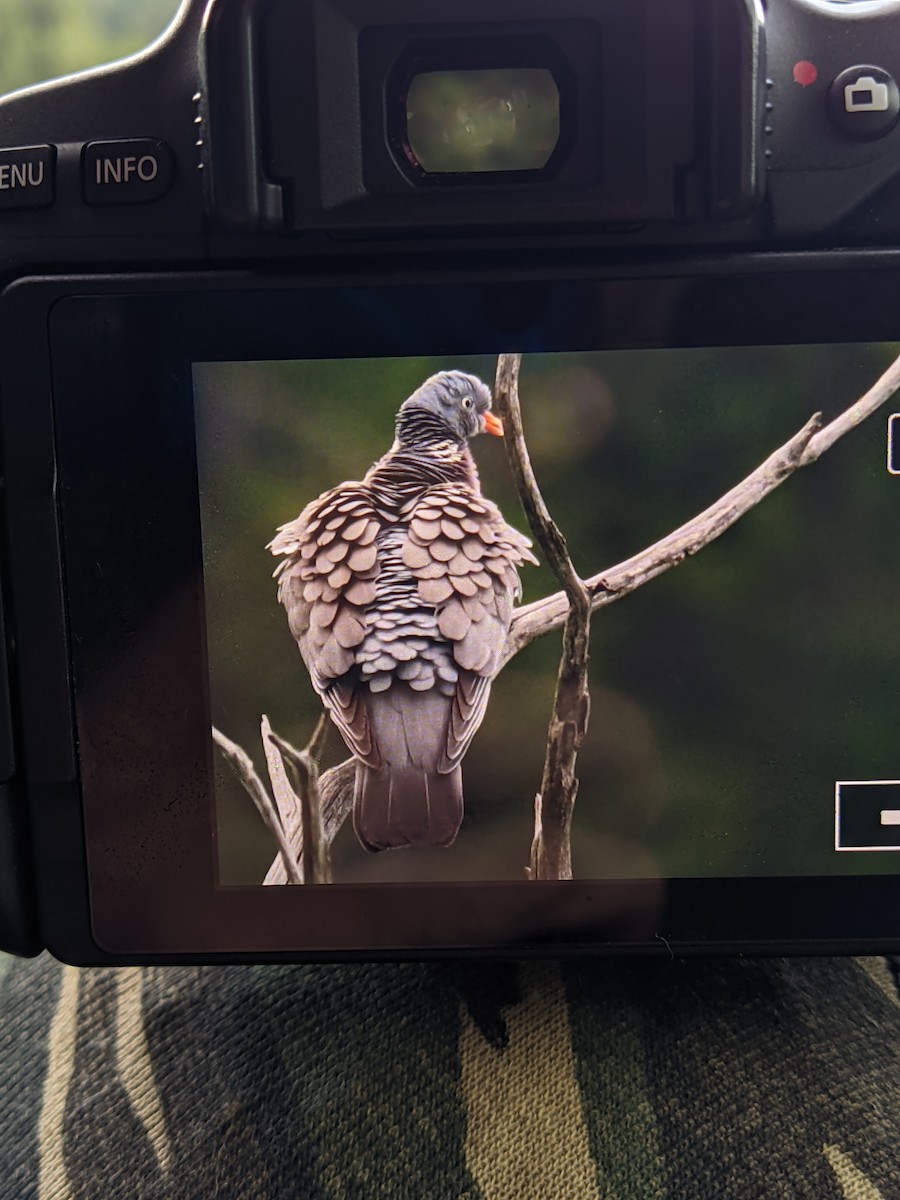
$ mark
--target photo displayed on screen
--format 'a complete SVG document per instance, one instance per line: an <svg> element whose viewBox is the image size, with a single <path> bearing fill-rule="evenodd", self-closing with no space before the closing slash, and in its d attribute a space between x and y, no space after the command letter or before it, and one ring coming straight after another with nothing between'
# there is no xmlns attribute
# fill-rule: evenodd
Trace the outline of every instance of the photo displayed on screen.
<svg viewBox="0 0 900 1200"><path fill-rule="evenodd" d="M311 880L338 884L521 881L527 877L548 742L562 648L558 581L528 523L493 400L497 356L198 363L194 368L219 884L246 886ZM565 539L574 569L603 599L591 623L588 727L576 761L578 787L570 834L572 875L576 880L886 873L900 866L900 635L898 630L900 449L892 455L892 409L880 409L802 469L784 469L770 493L741 491L742 517L707 545L696 519L794 437L816 412L828 423L871 387L900 346L850 344L522 355L518 389L527 448L539 493ZM657 567L618 593L595 588L620 563L644 552ZM318 798L307 777L311 757L319 763ZM688 533L675 548L662 540L687 523Z"/></svg>

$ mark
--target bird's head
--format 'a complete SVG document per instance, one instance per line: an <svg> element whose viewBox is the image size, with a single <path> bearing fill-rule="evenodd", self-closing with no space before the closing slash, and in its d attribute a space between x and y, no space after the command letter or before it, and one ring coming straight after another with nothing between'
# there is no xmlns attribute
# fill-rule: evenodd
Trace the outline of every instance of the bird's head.
<svg viewBox="0 0 900 1200"><path fill-rule="evenodd" d="M457 370L441 371L428 379L402 404L397 417L397 434L400 441L410 443L420 440L432 440L436 435L442 440L452 440L461 444L483 431L498 436L503 436L503 422L490 411L492 400L489 387L476 376Z"/></svg>

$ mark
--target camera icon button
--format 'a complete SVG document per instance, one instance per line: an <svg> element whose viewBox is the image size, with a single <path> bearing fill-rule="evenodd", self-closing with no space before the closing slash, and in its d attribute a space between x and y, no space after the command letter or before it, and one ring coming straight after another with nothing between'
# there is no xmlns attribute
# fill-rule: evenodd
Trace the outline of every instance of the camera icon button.
<svg viewBox="0 0 900 1200"><path fill-rule="evenodd" d="M853 83L847 84L844 88L844 110L849 113L864 112L886 112L890 111L889 90L887 84L876 79L872 76L862 76Z"/></svg>
<svg viewBox="0 0 900 1200"><path fill-rule="evenodd" d="M876 140L891 132L900 118L900 91L894 78L882 68L870 65L858 65L843 71L834 79L828 91L828 111L832 124L840 133L854 140Z"/></svg>

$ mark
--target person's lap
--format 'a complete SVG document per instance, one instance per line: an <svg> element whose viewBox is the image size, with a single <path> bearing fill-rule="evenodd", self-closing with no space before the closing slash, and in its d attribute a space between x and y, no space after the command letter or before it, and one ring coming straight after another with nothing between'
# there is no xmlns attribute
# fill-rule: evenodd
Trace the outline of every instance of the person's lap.
<svg viewBox="0 0 900 1200"><path fill-rule="evenodd" d="M889 964L879 959L628 961L455 965L440 964L88 969L63 968L46 955L30 962L3 960L0 993L3 1136L0 1140L0 1198L240 1196L501 1200L659 1197L674 1200L759 1200L763 1197L875 1200L897 1194L896 1143L900 1094L900 1001Z"/></svg>

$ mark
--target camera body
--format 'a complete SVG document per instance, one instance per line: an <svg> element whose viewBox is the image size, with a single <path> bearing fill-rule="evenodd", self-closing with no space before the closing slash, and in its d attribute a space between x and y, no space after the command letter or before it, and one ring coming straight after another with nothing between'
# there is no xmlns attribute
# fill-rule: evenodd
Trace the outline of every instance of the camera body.
<svg viewBox="0 0 900 1200"><path fill-rule="evenodd" d="M896 235L891 198L878 193L895 179L897 102L893 4L790 0L761 9L750 0L671 5L574 3L549 15L538 5L511 16L502 3L459 10L452 21L422 20L415 7L397 0L374 16L364 6L285 3L185 5L163 39L131 60L17 93L3 101L10 143L0 168L0 203L7 214L9 272L46 262L48 238L54 264L188 264L327 257L382 252L396 259L406 240L478 235L480 245L507 245L520 230L531 245L552 246L555 232L586 245L638 253L652 248L890 246ZM566 162L549 171L515 173L416 172L403 145L404 91L416 72L476 63L543 61L579 93L562 97L571 113ZM441 247L419 240L414 255Z"/></svg>
<svg viewBox="0 0 900 1200"><path fill-rule="evenodd" d="M215 597L229 592L222 547L238 526L216 523L227 505L216 413L236 440L242 427L237 373L216 374L207 364L431 360L448 368L509 349L542 356L697 348L883 344L899 339L887 302L900 268L900 1L769 0L585 0L522 4L485 0L427 14L412 0L187 0L165 37L134 59L18 93L1 101L0 194L5 352L0 366L6 525L2 739L0 934L8 950L92 962L646 950L851 949L900 946L890 912L893 841L837 830L827 863L768 865L765 848L728 868L637 863L608 880L600 867L551 883L492 873L475 851L457 876L435 863L371 877L360 865L330 887L262 888L223 867L230 839L209 725L227 705L218 630L235 631L240 610L217 616ZM885 739L873 735L867 761L835 781L815 826L863 800L859 787L897 786ZM314 419L316 390L343 386L334 366L301 379L296 423ZM365 424L367 411L330 402L335 425ZM780 763L778 812L803 790ZM599 400L575 435L589 444L605 418ZM875 851L872 868L845 872L846 848ZM278 371L242 385L263 397ZM888 793L877 793L868 808L891 813ZM302 442L310 463L331 444ZM831 679L838 691L843 667L834 648ZM880 691L859 701L867 712L883 702Z"/></svg>

